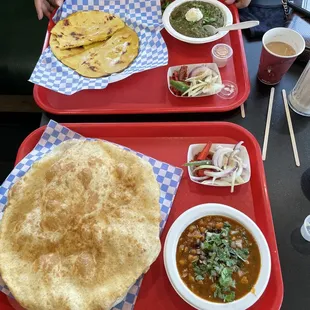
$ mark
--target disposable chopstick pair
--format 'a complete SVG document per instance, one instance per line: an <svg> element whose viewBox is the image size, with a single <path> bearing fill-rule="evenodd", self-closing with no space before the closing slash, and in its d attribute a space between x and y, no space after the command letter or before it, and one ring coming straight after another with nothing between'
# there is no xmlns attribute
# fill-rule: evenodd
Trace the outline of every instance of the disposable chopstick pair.
<svg viewBox="0 0 310 310"><path fill-rule="evenodd" d="M295 160L296 166L300 167L300 162L297 147L294 132L291 118L289 108L287 101L287 97L285 89L283 89L282 92L283 99L286 115L289 129L291 141L292 146Z"/></svg>
<svg viewBox="0 0 310 310"><path fill-rule="evenodd" d="M289 109L287 101L287 97L286 92L283 88L282 93L284 106L289 129L292 146L295 160L296 166L300 167L300 162L298 154L296 142L293 127ZM266 122L265 132L263 145L262 158L264 161L266 158L267 150L269 135L271 119L273 105L275 88L273 87L272 86L270 93L269 103Z"/></svg>

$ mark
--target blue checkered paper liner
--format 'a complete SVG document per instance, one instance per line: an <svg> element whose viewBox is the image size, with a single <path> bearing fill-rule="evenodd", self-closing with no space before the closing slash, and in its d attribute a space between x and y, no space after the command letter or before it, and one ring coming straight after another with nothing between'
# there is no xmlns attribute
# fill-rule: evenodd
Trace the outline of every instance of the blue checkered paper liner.
<svg viewBox="0 0 310 310"><path fill-rule="evenodd" d="M34 162L40 159L49 152L57 145L66 140L73 139L85 139L83 136L51 120L48 124L38 143L30 153L19 162L0 187L0 219L2 219L6 204L8 191L12 185L28 171ZM135 151L123 146L119 146L128 151L132 152L141 158L149 162L153 166L153 171L160 186L160 201L161 216L160 231L161 233L166 223L176 194L182 177L183 170L166 163L157 160L141 153ZM143 276L141 276L131 288L123 301L113 308L113 310L128 310L133 309L142 282ZM13 297L1 278L0 279L0 290L7 295Z"/></svg>
<svg viewBox="0 0 310 310"><path fill-rule="evenodd" d="M63 64L54 56L49 47L44 51L38 61L30 78L31 82L42 86L63 94L70 95L84 89L104 89L114 79L120 80L136 73L166 65L168 62L168 54L167 47L160 33L162 27L162 17L160 0L66 0L62 7L59 8L54 17L54 21L56 22L77 11L88 10L99 10L108 12L116 15L122 18L126 24L135 30L139 37L140 43L140 47L139 54L132 64L122 72L111 75L113 76L98 78L90 78L82 77L73 70Z"/></svg>

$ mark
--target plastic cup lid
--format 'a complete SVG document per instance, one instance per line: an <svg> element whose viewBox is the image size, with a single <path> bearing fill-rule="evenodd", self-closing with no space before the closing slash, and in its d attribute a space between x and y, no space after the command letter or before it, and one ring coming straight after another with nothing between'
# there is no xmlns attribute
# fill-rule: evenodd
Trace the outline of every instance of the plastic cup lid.
<svg viewBox="0 0 310 310"><path fill-rule="evenodd" d="M301 234L304 239L309 242L310 242L310 215L308 216L307 216L301 228Z"/></svg>
<svg viewBox="0 0 310 310"><path fill-rule="evenodd" d="M231 99L235 97L238 93L238 86L234 82L226 80L222 81L222 83L224 86L221 91L217 94L220 98L225 99Z"/></svg>
<svg viewBox="0 0 310 310"><path fill-rule="evenodd" d="M222 59L227 59L231 57L233 53L233 51L231 47L230 46L226 44L220 43L221 44L216 44L212 49L212 54L216 57Z"/></svg>

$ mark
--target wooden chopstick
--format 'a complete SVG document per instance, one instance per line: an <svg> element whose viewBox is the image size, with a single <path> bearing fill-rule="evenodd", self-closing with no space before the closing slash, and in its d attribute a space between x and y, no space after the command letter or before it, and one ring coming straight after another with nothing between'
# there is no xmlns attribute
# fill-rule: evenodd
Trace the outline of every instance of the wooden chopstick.
<svg viewBox="0 0 310 310"><path fill-rule="evenodd" d="M265 160L266 158L267 150L269 135L271 118L273 105L275 88L273 87L272 86L270 93L269 103L267 115L265 131L263 146L262 155L262 159Z"/></svg>
<svg viewBox="0 0 310 310"><path fill-rule="evenodd" d="M240 107L241 111L241 114L242 118L245 118L245 108L243 103Z"/></svg>
<svg viewBox="0 0 310 310"><path fill-rule="evenodd" d="M300 162L298 153L297 148L294 132L291 118L289 108L287 101L287 97L285 89L282 90L283 101L285 109L288 125L290 134L291 142L295 159L296 166L300 167Z"/></svg>

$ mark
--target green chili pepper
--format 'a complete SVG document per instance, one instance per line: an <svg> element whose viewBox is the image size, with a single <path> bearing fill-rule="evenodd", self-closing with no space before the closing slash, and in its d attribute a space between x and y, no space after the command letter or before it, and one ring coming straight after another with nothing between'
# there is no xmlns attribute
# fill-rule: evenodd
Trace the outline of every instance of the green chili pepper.
<svg viewBox="0 0 310 310"><path fill-rule="evenodd" d="M190 87L185 83L180 81L177 81L170 79L170 85L182 93L186 92Z"/></svg>
<svg viewBox="0 0 310 310"><path fill-rule="evenodd" d="M186 163L182 166L193 166L208 165L212 165L212 160L204 160L200 161L195 161Z"/></svg>

